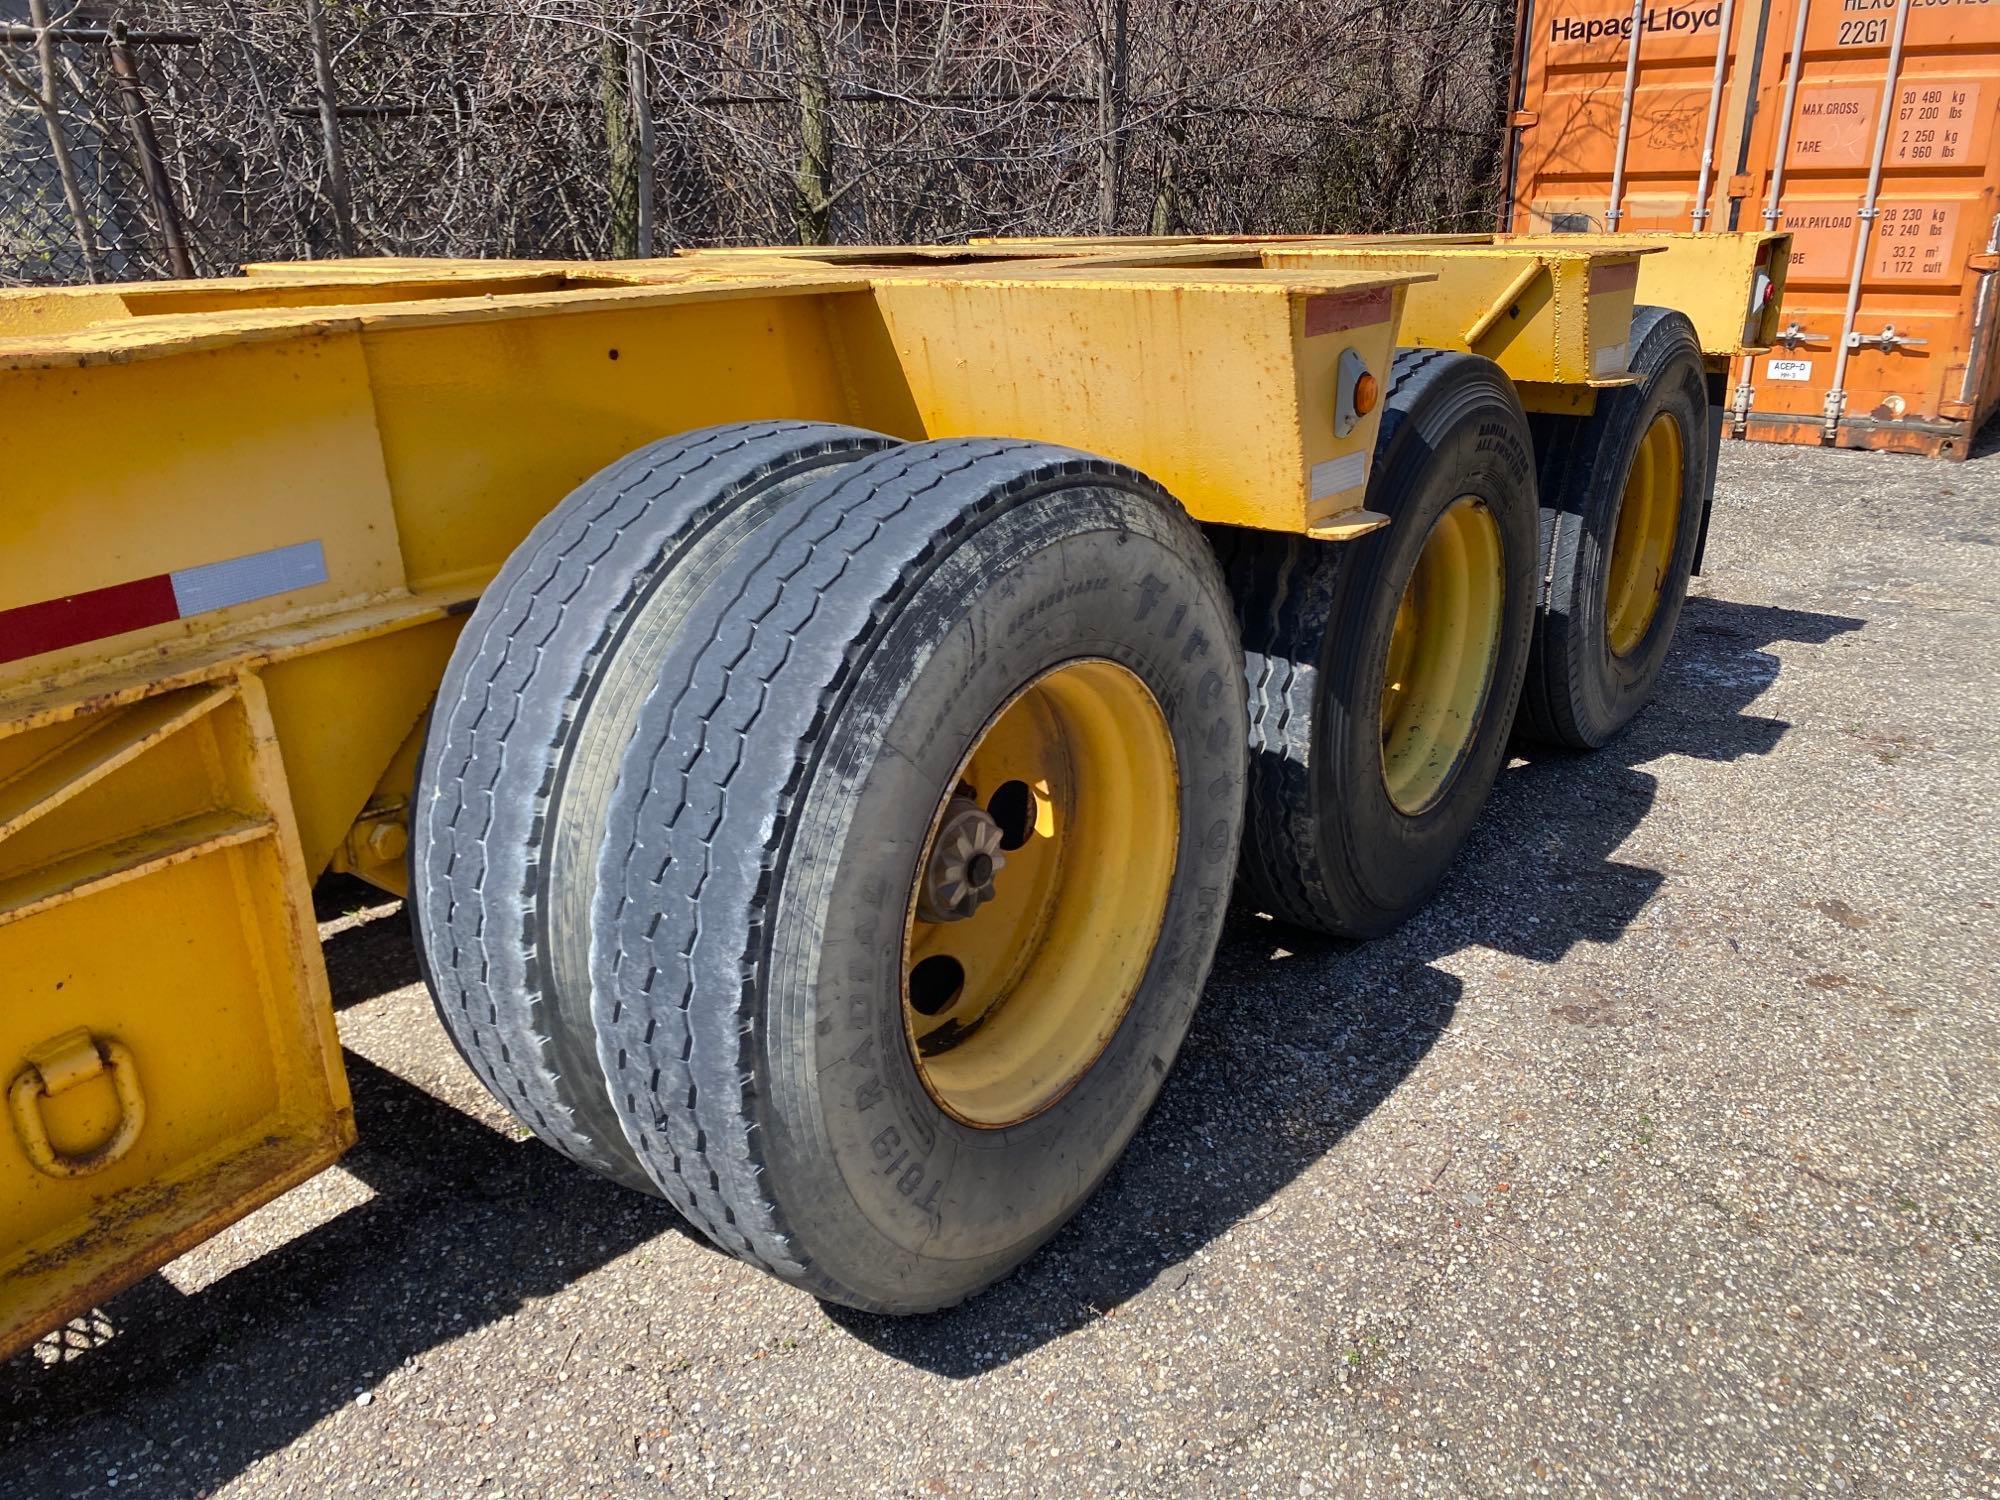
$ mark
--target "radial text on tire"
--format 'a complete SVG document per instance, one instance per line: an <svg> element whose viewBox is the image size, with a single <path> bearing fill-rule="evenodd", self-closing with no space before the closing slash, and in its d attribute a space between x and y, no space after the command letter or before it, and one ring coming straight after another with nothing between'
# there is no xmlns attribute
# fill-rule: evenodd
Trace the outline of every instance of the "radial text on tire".
<svg viewBox="0 0 2000 1500"><path fill-rule="evenodd" d="M1062 448L976 438L911 445L874 456L789 501L744 545L657 653L653 695L626 750L603 846L591 965L600 1050L613 1101L639 1158L669 1197L720 1246L821 1296L861 1308L906 1313L955 1303L1017 1265L1078 1208L1133 1135L1175 1057L1214 953L1240 836L1245 733L1238 647L1224 586L1199 532L1167 495L1133 471Z"/></svg>
<svg viewBox="0 0 2000 1500"><path fill-rule="evenodd" d="M606 1094L589 1020L588 916L604 807L632 709L643 692L618 650L636 618L668 630L682 605L765 513L800 486L891 442L876 434L816 422L755 422L685 433L643 447L586 481L540 522L504 565L466 624L440 687L420 769L412 818L411 906L418 950L443 1025L476 1074L540 1138L584 1165L648 1192L658 1191L632 1155Z"/></svg>
<svg viewBox="0 0 2000 1500"><path fill-rule="evenodd" d="M1525 662L1534 591L1535 491L1527 426L1511 384L1492 361L1466 354L1406 349L1396 355L1369 484L1368 506L1392 516L1390 526L1347 544L1240 531L1222 544L1243 633L1251 715L1251 764L1241 883L1253 904L1290 923L1338 936L1369 937L1393 928L1428 898L1476 820L1502 762Z"/></svg>
<svg viewBox="0 0 2000 1500"><path fill-rule="evenodd" d="M1636 386L1599 393L1594 414L1584 418L1536 417L1533 428L1540 457L1541 541L1545 590L1537 615L1522 708L1522 727L1537 740L1580 749L1598 748L1618 733L1652 697L1685 598L1711 478L1708 399L1698 337L1685 314L1643 305L1633 315L1631 369L1642 378Z"/></svg>

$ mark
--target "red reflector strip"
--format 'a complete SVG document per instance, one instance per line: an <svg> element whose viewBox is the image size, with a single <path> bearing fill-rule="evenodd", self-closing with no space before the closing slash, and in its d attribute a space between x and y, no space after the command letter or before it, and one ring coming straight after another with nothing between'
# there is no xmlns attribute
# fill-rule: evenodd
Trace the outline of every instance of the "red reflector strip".
<svg viewBox="0 0 2000 1500"><path fill-rule="evenodd" d="M1391 308L1391 291L1387 287L1357 293L1317 295L1307 299L1304 320L1304 336L1311 337L1387 322Z"/></svg>
<svg viewBox="0 0 2000 1500"><path fill-rule="evenodd" d="M1639 264L1635 259L1619 263L1594 265L1591 269L1589 279L1589 291L1593 294L1606 294L1636 288L1639 277Z"/></svg>
<svg viewBox="0 0 2000 1500"><path fill-rule="evenodd" d="M170 575L160 575L10 609L0 613L0 664L88 642L94 639L162 624L180 618Z"/></svg>
<svg viewBox="0 0 2000 1500"><path fill-rule="evenodd" d="M311 541L96 589L0 611L0 663L6 663L326 583L328 577L321 542Z"/></svg>

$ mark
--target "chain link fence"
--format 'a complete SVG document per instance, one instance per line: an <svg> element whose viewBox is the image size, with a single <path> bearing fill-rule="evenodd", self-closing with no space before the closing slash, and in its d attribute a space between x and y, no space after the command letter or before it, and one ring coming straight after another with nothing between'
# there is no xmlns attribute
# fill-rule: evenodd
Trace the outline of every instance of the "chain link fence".
<svg viewBox="0 0 2000 1500"><path fill-rule="evenodd" d="M0 1L0 284L227 274L244 262L352 254L591 257L665 252L674 245L791 240L888 243L989 233L1234 232L1479 229L1491 224L1513 30L1509 0L731 0L483 0L405 4L376 0L155 0L135 5L73 5L42 27L19 0Z"/></svg>
<svg viewBox="0 0 2000 1500"><path fill-rule="evenodd" d="M10 281L61 282L165 275L176 269L167 255L167 235L146 188L146 169L131 109L151 113L144 89L130 86L138 46L167 48L192 44L192 36L142 36L136 40L101 28L62 28L43 47L34 28L10 24L0 38L8 63L9 107L0 112L0 277ZM54 113L41 109L44 66L53 76ZM69 202L64 169L77 199ZM66 161L57 157L58 138Z"/></svg>

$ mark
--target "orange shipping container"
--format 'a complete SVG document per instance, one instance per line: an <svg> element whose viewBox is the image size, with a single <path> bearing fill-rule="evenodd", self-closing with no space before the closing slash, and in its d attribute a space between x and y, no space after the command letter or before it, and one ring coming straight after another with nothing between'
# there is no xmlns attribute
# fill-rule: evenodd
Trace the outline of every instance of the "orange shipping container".
<svg viewBox="0 0 2000 1500"><path fill-rule="evenodd" d="M1733 433L1753 439L1875 447L1959 457L2000 396L1995 271L2000 265L2000 0L1522 0L1508 190L1512 227L1520 232L1783 228L1794 237L1777 347L1740 363L1733 382Z"/></svg>

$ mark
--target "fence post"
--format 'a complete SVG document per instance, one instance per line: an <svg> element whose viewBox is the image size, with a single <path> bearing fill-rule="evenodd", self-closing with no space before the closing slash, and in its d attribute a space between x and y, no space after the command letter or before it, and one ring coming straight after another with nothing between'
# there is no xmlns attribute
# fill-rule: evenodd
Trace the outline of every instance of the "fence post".
<svg viewBox="0 0 2000 1500"><path fill-rule="evenodd" d="M319 107L328 177L329 194L334 212L337 248L342 256L351 258L355 253L351 198L340 137L331 52L320 0L305 0L304 7L309 29L319 96Z"/></svg>
<svg viewBox="0 0 2000 1500"><path fill-rule="evenodd" d="M791 62L797 72L800 153L794 175L793 220L800 244L829 244L832 224L832 170L833 166L832 91L829 75L829 59L810 0L786 0L779 14L786 29Z"/></svg>
<svg viewBox="0 0 2000 1500"><path fill-rule="evenodd" d="M609 252L615 259L639 255L639 179L644 175L639 161L632 116L633 90L630 74L631 53L624 42L607 28L600 46L599 104L603 113L607 154L608 236Z"/></svg>
<svg viewBox="0 0 2000 1500"><path fill-rule="evenodd" d="M144 181L160 227L169 269L176 278L192 279L196 274L186 245L182 220L161 160L159 144L136 65L127 37L127 26L121 21L112 23L109 54L121 104L139 154Z"/></svg>
<svg viewBox="0 0 2000 1500"><path fill-rule="evenodd" d="M637 123L636 202L636 254L643 258L655 255L654 204L655 149L655 125L650 96L650 73L647 54L648 30L642 20L635 25L634 35L629 45L629 83Z"/></svg>

